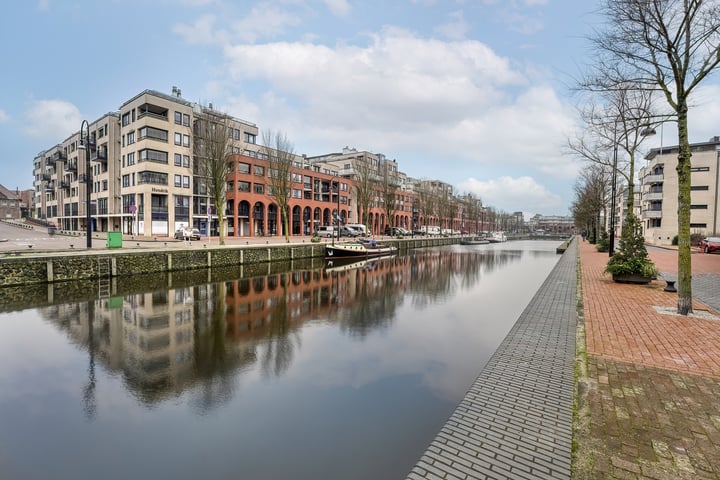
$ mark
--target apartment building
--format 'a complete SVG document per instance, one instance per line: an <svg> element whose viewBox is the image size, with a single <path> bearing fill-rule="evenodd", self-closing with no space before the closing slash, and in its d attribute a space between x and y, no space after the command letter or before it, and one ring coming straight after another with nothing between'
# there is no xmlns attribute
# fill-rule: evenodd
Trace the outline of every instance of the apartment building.
<svg viewBox="0 0 720 480"><path fill-rule="evenodd" d="M400 171L396 160L387 158L384 154L358 150L346 146L340 151L307 158L314 165L320 164L330 166L338 171L339 175L360 187L350 191L354 206L349 210L349 223L363 223L362 202L358 201L358 193L362 186L375 182L375 186L370 196L366 222L372 233L381 234L387 225L397 226L409 229L418 224L418 214L416 206L417 197L414 190L416 181Z"/></svg>
<svg viewBox="0 0 720 480"><path fill-rule="evenodd" d="M677 164L678 146L652 149L646 157L648 164L639 170L641 197L641 216L643 223L645 241L652 244L669 245L678 233L677 217L678 207L678 178L676 168ZM707 142L691 144L691 214L690 225L691 233L698 233L708 235L720 233L719 191L720 177L720 136L715 136Z"/></svg>
<svg viewBox="0 0 720 480"><path fill-rule="evenodd" d="M108 231L109 227L117 225L120 220L120 165L117 160L120 156L119 115L115 112L106 114L88 125L82 124L83 132L77 131L59 144L39 153L34 160L34 165L35 217L55 222L58 227L65 230L83 231L87 229L88 208L90 211L91 229ZM89 142L80 140L89 136ZM88 188L90 192L90 202L88 202Z"/></svg>

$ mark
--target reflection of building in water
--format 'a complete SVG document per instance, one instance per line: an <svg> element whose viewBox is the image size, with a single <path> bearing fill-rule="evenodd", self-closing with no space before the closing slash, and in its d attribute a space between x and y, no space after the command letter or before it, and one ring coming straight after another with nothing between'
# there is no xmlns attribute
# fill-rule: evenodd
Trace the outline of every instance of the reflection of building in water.
<svg viewBox="0 0 720 480"><path fill-rule="evenodd" d="M151 404L196 386L201 390L204 404L213 405L213 395L227 397L232 391L232 380L238 369L259 363L263 370L279 376L286 370L294 356L294 332L306 321L335 322L348 334L361 337L371 331L392 324L398 304L408 298L415 302L432 302L436 298L446 300L456 289L475 284L481 274L520 257L514 253L490 252L472 253L441 249L418 252L411 255L365 261L354 267L298 271L251 278L233 279L218 283L168 289L79 303L54 305L41 311L65 332L73 342L88 350L92 365L98 360L108 370L122 374L128 389L141 400Z"/></svg>

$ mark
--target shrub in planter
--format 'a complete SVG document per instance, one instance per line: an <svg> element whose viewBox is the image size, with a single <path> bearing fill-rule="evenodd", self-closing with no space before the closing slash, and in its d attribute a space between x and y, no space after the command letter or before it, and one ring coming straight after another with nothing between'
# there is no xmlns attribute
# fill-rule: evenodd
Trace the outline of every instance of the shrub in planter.
<svg viewBox="0 0 720 480"><path fill-rule="evenodd" d="M598 252L608 252L609 248L609 240L607 232L603 230L600 235L600 237L597 242L596 244L596 248Z"/></svg>
<svg viewBox="0 0 720 480"><path fill-rule="evenodd" d="M644 244L644 239L640 233L640 223L637 217L632 214L628 214L625 220L620 241L619 247L608 261L605 271L613 275L613 277L620 276L633 276L644 277L648 279L656 278L657 274L657 270L654 264L648 257L647 251Z"/></svg>
<svg viewBox="0 0 720 480"><path fill-rule="evenodd" d="M320 238L317 234L313 234L313 235L310 240L311 242L316 243L320 242L321 239Z"/></svg>

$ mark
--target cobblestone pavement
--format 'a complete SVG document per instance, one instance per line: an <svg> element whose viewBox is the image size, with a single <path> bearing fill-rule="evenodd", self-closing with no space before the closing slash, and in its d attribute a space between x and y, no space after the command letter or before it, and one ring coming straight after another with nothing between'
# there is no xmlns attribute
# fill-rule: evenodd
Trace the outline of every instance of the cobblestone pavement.
<svg viewBox="0 0 720 480"><path fill-rule="evenodd" d="M577 310L577 242L573 242L535 295L475 381L458 407L408 476L409 480L432 479L569 479L571 473L575 346Z"/></svg>
<svg viewBox="0 0 720 480"><path fill-rule="evenodd" d="M580 367L578 415L575 436L576 450L573 479L720 479L720 313L720 255L692 254L694 315L686 317L675 315L677 294L664 291L665 281L656 280L647 285L616 284L603 272L608 253L599 253L588 242L579 244L581 268L583 309L579 321L580 331L585 330L587 362ZM677 271L677 251L649 248L650 257L666 278L673 278Z"/></svg>

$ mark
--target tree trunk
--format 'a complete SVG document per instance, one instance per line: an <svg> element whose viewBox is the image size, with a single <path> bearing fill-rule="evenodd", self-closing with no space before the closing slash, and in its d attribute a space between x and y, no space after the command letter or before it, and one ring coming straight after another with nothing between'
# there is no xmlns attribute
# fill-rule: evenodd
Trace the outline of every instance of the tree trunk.
<svg viewBox="0 0 720 480"><path fill-rule="evenodd" d="M691 200L690 196L691 188L691 153L688 135L687 101L684 97L678 99L678 134L679 144L678 163L676 169L678 176L678 274L677 281L678 298L677 313L684 315L692 313L692 292L691 281L692 277L691 260L690 230Z"/></svg>

